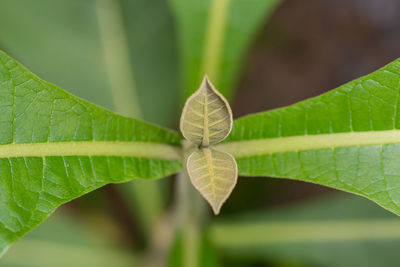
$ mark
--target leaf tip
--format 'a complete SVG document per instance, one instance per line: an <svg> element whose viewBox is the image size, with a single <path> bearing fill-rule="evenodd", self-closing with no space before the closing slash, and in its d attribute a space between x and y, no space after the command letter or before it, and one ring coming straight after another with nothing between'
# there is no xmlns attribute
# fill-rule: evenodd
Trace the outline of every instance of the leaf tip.
<svg viewBox="0 0 400 267"><path fill-rule="evenodd" d="M213 91L217 91L213 84L212 83L208 75L206 74L205 74L201 83L200 88L201 89L205 89L209 88Z"/></svg>
<svg viewBox="0 0 400 267"><path fill-rule="evenodd" d="M211 205L214 215L219 215L222 205L222 203L218 205Z"/></svg>

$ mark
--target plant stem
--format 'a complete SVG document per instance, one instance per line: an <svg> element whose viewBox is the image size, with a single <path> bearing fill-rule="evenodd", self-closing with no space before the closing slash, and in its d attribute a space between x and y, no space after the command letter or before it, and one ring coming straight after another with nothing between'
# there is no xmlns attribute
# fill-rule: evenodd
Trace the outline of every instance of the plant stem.
<svg viewBox="0 0 400 267"><path fill-rule="evenodd" d="M176 230L181 231L183 244L183 266L189 266L198 267L199 255L201 236L201 226L202 204L202 199L200 199L199 193L195 191L189 180L189 178L186 171L181 171L177 177L178 195L177 203L178 219L176 223Z"/></svg>
<svg viewBox="0 0 400 267"><path fill-rule="evenodd" d="M227 19L230 0L212 0L210 15L207 29L206 33L205 48L203 62L203 71L202 75L207 74L214 83L217 84L219 75L218 71L221 57L221 52L223 43L224 33L225 28Z"/></svg>
<svg viewBox="0 0 400 267"><path fill-rule="evenodd" d="M103 52L108 76L113 97L115 110L123 115L139 118L141 117L141 111L135 88L133 70L130 60L129 50L122 17L120 0L96 0L96 9ZM160 186L157 181L150 181L137 179L130 183L131 187L129 188L125 186L121 187L121 192L128 198L133 198L135 211L139 214L141 225L145 232L149 234L157 220L158 220L163 208L163 201Z"/></svg>
<svg viewBox="0 0 400 267"><path fill-rule="evenodd" d="M258 246L290 244L299 244L323 242L344 242L353 241L392 240L400 238L400 221L396 218L381 218L371 219L351 219L347 220L341 219L313 221L283 221L269 220L253 222L233 222L217 223L210 228L211 235L218 246L232 248L258 245Z"/></svg>
<svg viewBox="0 0 400 267"><path fill-rule="evenodd" d="M201 232L201 227L205 213L205 203L203 199L191 184L190 179L185 169L177 175L177 181L175 211L175 230L182 232L183 240L183 260L184 266L190 266L197 267L199 262L200 257L199 252L200 252ZM186 159L186 157L192 150L188 142L184 141L183 146Z"/></svg>
<svg viewBox="0 0 400 267"><path fill-rule="evenodd" d="M136 93L132 68L130 61L128 45L124 29L121 11L121 8L119 0L96 0L96 8L102 45L106 68L112 92L115 110L120 113L126 116L139 117L141 116L140 108Z"/></svg>

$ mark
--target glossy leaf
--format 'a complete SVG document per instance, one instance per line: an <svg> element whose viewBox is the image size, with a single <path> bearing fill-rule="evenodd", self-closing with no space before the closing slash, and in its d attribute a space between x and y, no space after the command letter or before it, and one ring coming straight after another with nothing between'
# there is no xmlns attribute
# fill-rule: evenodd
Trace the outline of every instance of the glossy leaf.
<svg viewBox="0 0 400 267"><path fill-rule="evenodd" d="M59 205L108 183L124 182L134 178L153 178L162 177L179 171L181 167L180 138L177 133L149 124L117 115L73 96L59 88L40 79L4 53L0 52L0 193L0 252L50 215Z"/></svg>
<svg viewBox="0 0 400 267"><path fill-rule="evenodd" d="M218 214L222 205L230 195L237 182L237 166L234 158L230 154L212 149L208 148L203 148L195 151L187 158L187 170L190 178L193 185L209 203L213 209L214 213Z"/></svg>
<svg viewBox="0 0 400 267"><path fill-rule="evenodd" d="M208 75L222 94L229 99L233 96L233 90L237 81L240 77L238 74L241 68L241 62L256 32L276 7L280 0L204 0L200 1L196 0L169 0L176 20L182 64L182 73L184 93L183 101L192 94L204 75Z"/></svg>
<svg viewBox="0 0 400 267"><path fill-rule="evenodd" d="M199 89L187 100L184 108L182 114L180 127L181 131L185 138L198 146L202 146L207 147L215 144L225 139L231 130L233 121L232 114L229 104L225 99L213 86L206 76Z"/></svg>
<svg viewBox="0 0 400 267"><path fill-rule="evenodd" d="M328 186L367 197L390 211L400 215L400 112L399 104L400 80L400 60L397 60L371 74L353 81L325 94L291 106L244 117L235 121L231 135L217 148L233 154L237 161L240 175L249 176L269 176L296 179Z"/></svg>
<svg viewBox="0 0 400 267"><path fill-rule="evenodd" d="M121 113L126 110L120 103L116 104L118 91L132 89L117 85L111 89L107 71L113 71L127 79L133 73L137 101L140 105L142 119L165 126L170 126L175 123L180 110L176 107L179 101L180 86L178 76L176 37L170 9L164 0L127 0L107 1L109 5L121 6L122 17L111 15L115 9L106 8L111 14L108 21L97 8L101 1L91 1L71 0L65 1L43 0L2 0L0 11L0 48L25 64L36 74L45 79L53 82L73 94L127 116L132 113ZM142 180L136 179L128 185L117 185L138 221L136 227L148 232L158 220L166 205L166 191L161 188L168 183L170 179L158 180ZM105 62L104 58L105 50L102 45L110 49L118 57L113 57L114 62L120 57L132 64L133 70L122 66L123 70ZM116 40L100 30L100 24L118 37L125 32L129 55L124 55L116 46L121 45L120 40ZM115 30L115 21L123 21L122 30ZM129 104L135 101L125 98ZM156 72L158 79L153 79ZM111 27L106 27L111 23Z"/></svg>

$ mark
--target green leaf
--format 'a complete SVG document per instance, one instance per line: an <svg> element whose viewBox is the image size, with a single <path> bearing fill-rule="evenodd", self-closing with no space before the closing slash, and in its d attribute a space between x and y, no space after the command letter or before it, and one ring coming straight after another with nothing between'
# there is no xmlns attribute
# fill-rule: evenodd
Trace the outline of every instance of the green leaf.
<svg viewBox="0 0 400 267"><path fill-rule="evenodd" d="M180 137L177 133L149 124L117 115L71 95L59 88L40 79L4 53L0 52L0 186L0 252L9 245L48 217L59 205L108 183L124 182L134 178L159 178L176 172L181 169Z"/></svg>
<svg viewBox="0 0 400 267"><path fill-rule="evenodd" d="M179 43L181 48L182 72L184 93L183 100L191 95L206 73L221 93L229 99L232 97L235 84L240 76L238 75L243 57L257 30L280 1L278 0L204 0L200 1L196 0L169 0L175 15L179 37Z"/></svg>
<svg viewBox="0 0 400 267"><path fill-rule="evenodd" d="M400 60L397 60L371 74L353 81L321 96L310 99L291 106L248 116L235 121L231 135L220 145L215 148L233 154L237 161L240 175L251 176L269 176L296 179L328 186L367 197L387 209L400 215L400 111L399 107L400 77Z"/></svg>
<svg viewBox="0 0 400 267"><path fill-rule="evenodd" d="M108 35L100 34L100 20L95 7L101 1L61 0L18 0L20 1L4 0L0 9L0 46L28 66L41 77L51 81L74 94L102 106L120 112L125 110L121 104L116 104L117 97L111 95L111 85L107 70L119 70L110 64L106 65L103 56L105 51L101 45ZM121 1L123 24L129 49L127 57L114 47L118 40L106 40L106 44L126 61L130 61L132 66L137 100L140 104L142 119L166 126L171 125L178 115L177 105L179 97L179 87L175 37L170 10L164 0L120 0L107 2L114 5ZM135 179L131 184L118 186L119 191L123 193L139 222L137 226L148 231L158 219L166 202L160 184L168 181L139 180ZM129 68L125 68L122 75L125 79L129 78ZM126 87L116 87L119 89L132 90ZM152 78L157 72L157 79ZM135 102L126 98L128 102Z"/></svg>
<svg viewBox="0 0 400 267"><path fill-rule="evenodd" d="M400 259L397 248L400 244L400 221L395 215L384 210L370 201L350 195L340 195L317 197L304 203L280 206L267 212L254 211L224 219L213 223L210 230L210 235L217 246L225 256L235 262L239 259L255 259L259 262L263 260L268 262L291 263L300 266L328 266L332 267L347 266L397 266Z"/></svg>

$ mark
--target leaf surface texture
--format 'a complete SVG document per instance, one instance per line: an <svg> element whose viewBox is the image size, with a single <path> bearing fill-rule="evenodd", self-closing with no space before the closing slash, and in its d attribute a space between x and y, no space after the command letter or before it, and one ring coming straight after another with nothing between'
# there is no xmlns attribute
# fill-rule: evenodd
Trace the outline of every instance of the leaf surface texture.
<svg viewBox="0 0 400 267"><path fill-rule="evenodd" d="M203 81L199 89L188 99L182 112L181 125L181 130L186 139L199 146L208 146L213 145L223 140L229 133L231 131L233 119L231 110L228 103L222 95L218 93L210 82L206 76Z"/></svg>
<svg viewBox="0 0 400 267"><path fill-rule="evenodd" d="M187 168L191 181L194 186L210 204L215 214L218 214L222 205L230 195L237 182L237 166L233 157L227 153L208 148L203 149L199 149L193 152L187 159Z"/></svg>
<svg viewBox="0 0 400 267"><path fill-rule="evenodd" d="M240 175L249 176L266 176L296 179L324 185L364 196L374 201L383 207L399 215L400 209L400 112L399 104L400 78L400 60L396 60L373 73L355 80L320 96L286 107L241 118L234 122L232 133L217 149L233 154L237 161Z"/></svg>
<svg viewBox="0 0 400 267"><path fill-rule="evenodd" d="M4 53L0 51L0 225L0 252L45 219L60 205L108 183L124 182L136 178L158 178L177 172L181 169L180 150L180 138L177 133L133 119L122 117L71 95L59 88L40 79Z"/></svg>

